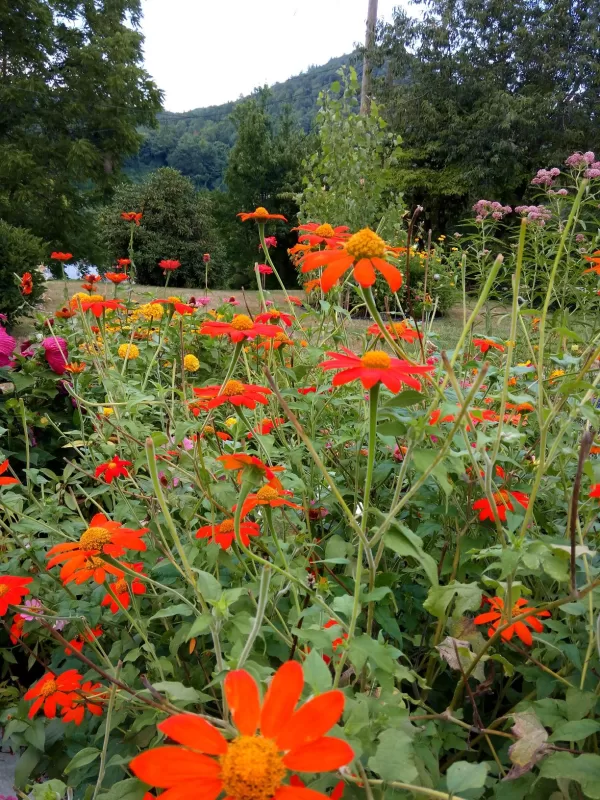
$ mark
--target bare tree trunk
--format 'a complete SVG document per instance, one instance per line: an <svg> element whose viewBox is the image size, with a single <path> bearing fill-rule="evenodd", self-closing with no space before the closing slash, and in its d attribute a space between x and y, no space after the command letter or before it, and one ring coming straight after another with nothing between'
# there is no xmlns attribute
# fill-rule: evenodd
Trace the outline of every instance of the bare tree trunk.
<svg viewBox="0 0 600 800"><path fill-rule="evenodd" d="M375 31L377 19L378 5L378 0L369 0L365 44L365 54L364 59L361 92L360 114L365 115L369 114L371 106L372 69L369 54L373 47L375 42Z"/></svg>

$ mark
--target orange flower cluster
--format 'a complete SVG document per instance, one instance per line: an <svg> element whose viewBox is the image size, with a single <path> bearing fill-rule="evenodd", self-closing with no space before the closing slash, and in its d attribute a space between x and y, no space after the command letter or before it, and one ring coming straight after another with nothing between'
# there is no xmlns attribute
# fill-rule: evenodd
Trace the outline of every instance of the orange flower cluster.
<svg viewBox="0 0 600 800"><path fill-rule="evenodd" d="M41 709L47 718L55 718L59 709L61 709L62 721L66 723L74 721L77 726L83 721L86 710L99 717L103 712L103 703L106 698L106 692L101 684L89 681L82 684L83 676L76 670L72 669L58 675L48 672L35 684L28 691L23 698L27 701L34 700L28 715L32 719Z"/></svg>

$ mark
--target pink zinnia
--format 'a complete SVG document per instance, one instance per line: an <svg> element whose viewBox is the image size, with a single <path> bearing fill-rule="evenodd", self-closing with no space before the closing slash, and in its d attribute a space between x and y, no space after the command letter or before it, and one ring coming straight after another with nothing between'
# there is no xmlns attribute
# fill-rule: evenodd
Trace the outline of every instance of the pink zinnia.
<svg viewBox="0 0 600 800"><path fill-rule="evenodd" d="M13 366L14 362L11 358L16 345L16 340L0 325L0 367Z"/></svg>
<svg viewBox="0 0 600 800"><path fill-rule="evenodd" d="M46 337L41 344L45 351L45 357L50 368L57 374L62 375L65 371L65 367L68 362L68 348L66 340L61 337Z"/></svg>
<svg viewBox="0 0 600 800"><path fill-rule="evenodd" d="M259 264L257 268L259 273L265 275L269 275L273 273L273 268L266 264Z"/></svg>
<svg viewBox="0 0 600 800"><path fill-rule="evenodd" d="M210 302L210 297L204 297L196 298L196 305L203 306L207 306Z"/></svg>
<svg viewBox="0 0 600 800"><path fill-rule="evenodd" d="M236 296L232 296L227 300L225 302L231 305L236 306L240 305L240 301L239 301L234 297Z"/></svg>
<svg viewBox="0 0 600 800"><path fill-rule="evenodd" d="M268 248L273 247L277 247L277 238L274 236L267 236L269 237L265 237L265 243L267 247ZM261 247L259 244L259 249L260 251Z"/></svg>

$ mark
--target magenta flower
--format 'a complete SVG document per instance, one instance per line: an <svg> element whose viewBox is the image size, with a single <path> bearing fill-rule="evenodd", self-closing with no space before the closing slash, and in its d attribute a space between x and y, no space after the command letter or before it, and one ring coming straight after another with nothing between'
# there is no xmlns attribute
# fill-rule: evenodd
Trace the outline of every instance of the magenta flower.
<svg viewBox="0 0 600 800"><path fill-rule="evenodd" d="M196 298L196 305L203 306L207 306L210 302L210 297L204 297Z"/></svg>
<svg viewBox="0 0 600 800"><path fill-rule="evenodd" d="M4 328L0 325L0 367L13 366L14 362L12 359L12 355L16 345L16 339L9 334L8 334Z"/></svg>
<svg viewBox="0 0 600 800"><path fill-rule="evenodd" d="M273 268L266 264L259 264L257 268L259 273L263 275L268 275L273 274Z"/></svg>
<svg viewBox="0 0 600 800"><path fill-rule="evenodd" d="M46 337L41 344L45 351L46 360L50 368L57 374L62 375L65 371L65 367L68 362L68 348L66 340L61 337Z"/></svg>
<svg viewBox="0 0 600 800"><path fill-rule="evenodd" d="M265 237L265 243L267 247L268 248L273 247L277 247L277 238L274 236L267 236L269 237ZM259 249L260 251L261 247L259 244Z"/></svg>
<svg viewBox="0 0 600 800"><path fill-rule="evenodd" d="M28 608L33 609L37 612L38 610L42 609L42 602L36 598L25 600L24 606ZM23 619L27 621L32 621L37 617L21 612Z"/></svg>

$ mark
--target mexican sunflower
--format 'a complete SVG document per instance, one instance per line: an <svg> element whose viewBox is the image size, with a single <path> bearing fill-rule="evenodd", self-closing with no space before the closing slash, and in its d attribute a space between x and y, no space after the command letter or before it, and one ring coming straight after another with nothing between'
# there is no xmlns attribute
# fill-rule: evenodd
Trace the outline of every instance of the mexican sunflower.
<svg viewBox="0 0 600 800"><path fill-rule="evenodd" d="M289 772L330 772L347 764L355 757L351 747L343 740L325 735L341 718L345 698L341 691L333 690L314 697L296 710L305 679L299 662L288 661L276 671L261 705L258 685L246 670L236 670L227 674L224 683L224 691L238 735L230 742L214 727L202 718L187 714L177 714L158 724L158 728L178 745L168 745L145 752L133 759L129 767L138 778L148 784L169 790L160 796L167 800L181 800L192 797L202 800L215 800L222 793L230 800L317 800L324 796L313 790L284 783Z"/></svg>
<svg viewBox="0 0 600 800"><path fill-rule="evenodd" d="M330 247L339 245L341 242L350 238L349 227L345 226L338 226L334 228L329 224L308 223L298 226L297 230L299 231L298 238L301 242L307 243L311 246L325 245Z"/></svg>
<svg viewBox="0 0 600 800"><path fill-rule="evenodd" d="M68 261L73 257L71 253L58 251L51 252L50 258L54 260L63 261Z"/></svg>
<svg viewBox="0 0 600 800"><path fill-rule="evenodd" d="M209 538L218 544L224 550L230 547L235 538L234 523L234 519L226 519L219 524L202 526L196 532L196 538ZM240 524L240 536L243 543L248 548L251 536L255 537L260 534L260 529L258 524L254 522L242 521Z"/></svg>
<svg viewBox="0 0 600 800"><path fill-rule="evenodd" d="M120 604L124 609L128 609L131 603L131 592L135 595L142 595L146 593L146 587L138 578L134 578L128 582L123 572L120 572L114 581L109 585L112 592L118 599ZM121 609L111 593L107 592L103 599L101 606L110 606L111 613L116 614ZM129 565L134 571L142 575L143 564L141 562Z"/></svg>
<svg viewBox="0 0 600 800"><path fill-rule="evenodd" d="M539 633L543 632L543 625L537 617L551 617L550 611L539 611L534 608L527 608L527 601L523 598L519 598L513 606L510 618L516 617L530 611L532 615L512 624L501 633L501 638L506 641L510 641L515 633L526 646L532 646L533 640L528 625L535 631ZM508 622L508 618L505 612L504 601L500 596L492 598L484 598L490 605L492 610L479 615L473 620L476 625L491 623L487 636L493 636L497 629Z"/></svg>
<svg viewBox="0 0 600 800"><path fill-rule="evenodd" d="M74 722L77 726L82 723L86 710L96 716L101 716L103 712L103 701L106 700L106 691L101 683L95 683L86 680L72 696L70 705L62 708L61 712L62 716L62 721L66 723Z"/></svg>
<svg viewBox="0 0 600 800"><path fill-rule="evenodd" d="M492 495L496 504L499 520L505 523L506 519L507 511L514 512L514 507L511 497L519 503L525 509L528 507L529 497L525 494L519 491L509 491L505 489L501 489ZM483 521L487 520L494 521L494 510L488 498L481 498L473 503L472 509L479 512L479 520Z"/></svg>
<svg viewBox="0 0 600 800"><path fill-rule="evenodd" d="M108 300L98 300L91 297L81 300L81 307L84 312L90 311L98 319L104 312L109 310L113 311L117 309L125 309L125 306L116 299Z"/></svg>
<svg viewBox="0 0 600 800"><path fill-rule="evenodd" d="M343 347L344 354L332 352L326 353L333 359L322 363L320 367L325 370L335 369L340 370L334 377L332 382L334 386L340 386L359 379L365 389L370 389L378 382L382 383L391 391L395 393L399 392L403 383L419 391L423 388L416 375L425 375L432 371L434 367L427 365L413 365L407 361L392 357L383 351L372 350L366 353L361 357Z"/></svg>
<svg viewBox="0 0 600 800"><path fill-rule="evenodd" d="M21 293L24 295L30 295L33 290L33 280L31 272L26 272L21 276L20 287Z"/></svg>
<svg viewBox="0 0 600 800"><path fill-rule="evenodd" d="M81 653L86 642L91 643L101 636L103 632L102 628L97 627L87 632L79 634L69 641L69 646L65 648L65 655L70 656L74 650Z"/></svg>
<svg viewBox="0 0 600 800"><path fill-rule="evenodd" d="M334 655L341 644L342 645L344 641L348 639L348 634L342 631L340 636L332 640L331 644ZM331 619L323 626L326 630L333 627L337 627L341 628L340 624L337 620ZM325 654L322 656L324 663L329 664L331 660L331 657Z"/></svg>
<svg viewBox="0 0 600 800"><path fill-rule="evenodd" d="M585 270L583 274L594 272L600 275L600 250L596 250L591 256L584 256L585 260L591 263L591 267Z"/></svg>
<svg viewBox="0 0 600 800"><path fill-rule="evenodd" d="M120 269L126 269L131 264L131 260L128 258L121 258L117 259L117 268Z"/></svg>
<svg viewBox="0 0 600 800"><path fill-rule="evenodd" d="M386 330L393 340L400 339L412 344L416 340L422 338L422 334L411 327L410 322L404 320L399 322L394 322L385 326ZM367 329L367 333L377 336L381 338L385 337L378 324L375 323Z"/></svg>
<svg viewBox="0 0 600 800"><path fill-rule="evenodd" d="M128 275L123 272L119 273L111 272L106 272L105 277L114 284L119 284L124 281L128 279Z"/></svg>
<svg viewBox="0 0 600 800"><path fill-rule="evenodd" d="M80 688L82 677L77 670L71 669L57 676L53 672L48 672L33 686L27 692L24 696L25 701L34 700L28 715L31 720L41 708L47 718L54 718L58 707L70 707L73 703L75 690Z"/></svg>
<svg viewBox="0 0 600 800"><path fill-rule="evenodd" d="M259 224L274 220L279 220L287 222L287 218L280 214L270 214L265 207L257 207L254 212L241 212L237 214L241 221L245 222L249 220L254 220Z"/></svg>
<svg viewBox="0 0 600 800"><path fill-rule="evenodd" d="M181 265L181 262L177 260L167 259L162 259L158 264L159 268L165 271L170 271L178 269Z"/></svg>
<svg viewBox="0 0 600 800"><path fill-rule="evenodd" d="M291 316L276 309L272 309L257 316L254 320L258 323L280 322L286 326L290 326L293 320Z"/></svg>
<svg viewBox="0 0 600 800"><path fill-rule="evenodd" d="M589 495L590 498L596 498L600 499L600 483L595 483L597 484L592 485Z"/></svg>
<svg viewBox="0 0 600 800"><path fill-rule="evenodd" d="M122 212L120 216L126 221L130 222L135 223L136 226L140 226L141 220L143 216L142 212L135 213L137 212Z"/></svg>
<svg viewBox="0 0 600 800"><path fill-rule="evenodd" d="M72 310L65 306L55 312L54 316L59 319L67 319L71 317L75 316L76 312Z"/></svg>
<svg viewBox="0 0 600 800"><path fill-rule="evenodd" d="M321 286L324 292L329 291L349 268L353 268L355 281L364 289L375 284L377 270L383 276L393 292L398 291L402 284L402 276L399 270L385 260L385 256L393 250L375 233L366 227L348 239L341 248L308 253L302 260L302 272L306 273L322 267L326 267L321 277Z"/></svg>
<svg viewBox="0 0 600 800"><path fill-rule="evenodd" d="M257 457L241 453L221 455L216 459L221 462L225 470L238 470L238 482L241 482L243 473L247 469L257 472L268 481L272 481L277 480L275 472L282 472L285 468L281 466L268 466Z"/></svg>
<svg viewBox="0 0 600 800"><path fill-rule="evenodd" d="M286 496L293 496L293 492L278 488L279 481L276 479L276 483L270 482L266 485L262 487L255 493L248 494L242 506L241 512L241 516L245 517L254 509L258 506L267 506L271 508L286 506L297 509L303 507L286 499Z"/></svg>
<svg viewBox="0 0 600 800"><path fill-rule="evenodd" d="M500 352L504 352L505 348L503 345L496 342L488 338L475 338L472 340L474 346L479 349L482 354L486 353L492 348L499 350Z"/></svg>
<svg viewBox="0 0 600 800"><path fill-rule="evenodd" d="M8 470L9 466L9 460L5 459L0 465L0 486L18 484L19 480L13 477L4 476L4 473Z"/></svg>
<svg viewBox="0 0 600 800"><path fill-rule="evenodd" d="M236 343L259 336L272 337L277 335L281 330L280 326L254 322L247 315L239 314L234 316L231 322L211 321L207 321L203 323L200 329L200 334L208 335L212 337L217 337L227 335L231 341Z"/></svg>
<svg viewBox="0 0 600 800"><path fill-rule="evenodd" d="M0 576L0 616L4 616L7 613L9 605L17 605L21 604L22 598L31 592L28 587L27 584L31 583L33 579L29 577L11 576Z"/></svg>
<svg viewBox="0 0 600 800"><path fill-rule="evenodd" d="M65 365L65 370L71 374L81 374L86 368L86 364L83 362L70 362Z"/></svg>
<svg viewBox="0 0 600 800"><path fill-rule="evenodd" d="M114 456L111 460L97 466L95 470L95 477L98 478L102 475L106 483L110 483L116 478L123 476L127 477L129 473L128 472L127 467L133 464L132 462L125 460L121 460L118 456Z"/></svg>
<svg viewBox="0 0 600 800"><path fill-rule="evenodd" d="M268 388L250 384L245 384L236 380L229 380L221 390L221 385L215 385L193 389L194 394L203 401L203 405L208 409L215 408L225 403L229 402L236 406L244 406L250 409L254 409L258 403L264 405L268 404L267 397L272 391Z"/></svg>

